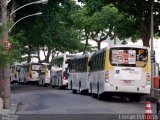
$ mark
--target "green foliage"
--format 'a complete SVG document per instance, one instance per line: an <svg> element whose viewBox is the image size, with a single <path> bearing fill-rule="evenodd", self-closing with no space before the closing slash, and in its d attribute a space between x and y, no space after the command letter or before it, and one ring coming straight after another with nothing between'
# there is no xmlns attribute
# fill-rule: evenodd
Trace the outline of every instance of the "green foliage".
<svg viewBox="0 0 160 120"><path fill-rule="evenodd" d="M12 63L13 62L20 56L18 50L15 49L16 44L11 37L10 39L9 37L9 41L11 45L11 48L10 49L6 49L3 42L1 42L0 47L0 57L1 55L0 60L0 67L1 67L7 63Z"/></svg>
<svg viewBox="0 0 160 120"><path fill-rule="evenodd" d="M83 2L87 7L88 10L91 15L95 13L96 12L100 12L103 7L104 6L112 4L116 7L121 14L123 14L125 19L122 19L117 26L116 33L121 39L125 39L129 37L131 37L132 41L135 41L140 38L142 39L144 47L145 46L149 46L150 34L150 24L151 6L152 2L154 2L154 8L153 12L156 12L156 14L154 14L154 33L157 37L158 36L160 35L160 31L158 27L160 23L160 16L159 11L160 5L159 0L155 1L151 0L150 1L146 0L78 0Z"/></svg>
<svg viewBox="0 0 160 120"><path fill-rule="evenodd" d="M40 16L36 16L31 18L27 18L22 21L24 22L19 22L13 31L13 35L18 41L21 54L21 55L28 54L29 50L31 50L34 54L36 50L37 52L37 48L48 47L49 49L58 51L63 52L68 51L72 52L78 50L80 51L82 46L83 46L80 41L77 30L73 28L72 20L70 16L73 12L79 8L80 7L75 4L75 1L71 0L55 0L54 2L50 0L47 5L36 5L34 9L29 9L31 10L26 9L25 14L27 10L29 14L32 10L32 12L35 12L35 10L42 11L44 14ZM23 15L16 13L17 17L15 18L19 18ZM19 13L24 13L24 11L19 11ZM31 48L28 47L30 44ZM17 34L17 31L21 31L19 32Z"/></svg>
<svg viewBox="0 0 160 120"><path fill-rule="evenodd" d="M4 52L4 45L3 47L1 43L0 46L0 57L1 55L0 60L0 67L1 67L5 64L8 59L8 54Z"/></svg>

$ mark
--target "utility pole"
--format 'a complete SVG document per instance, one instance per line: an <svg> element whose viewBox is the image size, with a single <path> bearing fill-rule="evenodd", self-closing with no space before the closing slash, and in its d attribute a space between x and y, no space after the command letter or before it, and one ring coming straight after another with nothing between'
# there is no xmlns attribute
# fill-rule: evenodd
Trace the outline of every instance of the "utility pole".
<svg viewBox="0 0 160 120"><path fill-rule="evenodd" d="M3 67L4 73L3 72L4 76L4 94L3 99L4 109L10 109L11 107L11 102L10 87L10 83L9 68L9 61L7 61ZM3 39L2 37L2 42L6 40L8 40L8 33L9 35L8 30L8 22L7 7L8 1L6 0L1 0L1 4L2 20L2 33Z"/></svg>
<svg viewBox="0 0 160 120"><path fill-rule="evenodd" d="M154 28L154 24L153 11L153 3L152 1L151 8L151 26L150 24L151 29L150 38L151 36L151 41L150 44L151 42L150 48L151 46L151 55L154 50L153 49L153 40ZM154 78L153 80L154 76L154 62L156 62L151 60L151 96L154 97Z"/></svg>
<svg viewBox="0 0 160 120"><path fill-rule="evenodd" d="M3 79L2 76L2 68L0 66L0 110L4 109L3 108L3 104L2 93L3 88L2 90L3 87L2 82Z"/></svg>

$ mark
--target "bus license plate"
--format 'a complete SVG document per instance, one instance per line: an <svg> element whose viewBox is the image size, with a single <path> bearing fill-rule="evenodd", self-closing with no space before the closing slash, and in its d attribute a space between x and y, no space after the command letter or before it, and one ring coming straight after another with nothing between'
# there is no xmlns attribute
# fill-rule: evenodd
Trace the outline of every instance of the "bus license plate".
<svg viewBox="0 0 160 120"><path fill-rule="evenodd" d="M132 81L130 80L124 80L123 82L126 84L131 84Z"/></svg>

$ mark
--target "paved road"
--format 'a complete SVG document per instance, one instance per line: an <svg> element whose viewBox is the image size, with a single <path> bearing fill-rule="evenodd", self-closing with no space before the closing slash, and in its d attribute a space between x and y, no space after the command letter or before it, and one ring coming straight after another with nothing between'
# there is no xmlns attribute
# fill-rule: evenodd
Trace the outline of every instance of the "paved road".
<svg viewBox="0 0 160 120"><path fill-rule="evenodd" d="M96 99L89 96L85 95L72 94L70 90L63 90L55 89L48 87L47 88L32 86L24 86L18 87L20 86L16 86L12 88L12 99L13 101L17 101L19 103L17 111L18 114L32 114L31 116L33 116L33 114L38 114L40 117L40 114L48 114L47 116L52 118L57 117L67 118L67 115L71 120L72 116L75 120L80 118L77 116L81 116L82 120L83 118L90 119L87 117L93 117L92 119L94 120L94 118L98 120L101 119L96 117L100 117L105 118L106 114L108 116L110 120L115 120L118 118L122 118L124 117L119 115L124 114L139 114L144 115L145 111L145 103L144 101L140 102L129 102L122 100L117 99L113 99L108 101L99 101ZM155 104L152 104L152 112L155 113L156 109ZM56 116L59 114L63 114L65 115ZM43 116L39 118L43 118ZM29 115L26 116L29 117ZM94 113L94 117L93 116Z"/></svg>

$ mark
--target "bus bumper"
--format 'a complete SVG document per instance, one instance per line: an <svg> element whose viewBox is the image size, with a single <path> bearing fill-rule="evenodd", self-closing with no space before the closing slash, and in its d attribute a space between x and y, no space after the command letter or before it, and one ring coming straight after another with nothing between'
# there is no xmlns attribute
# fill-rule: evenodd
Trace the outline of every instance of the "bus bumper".
<svg viewBox="0 0 160 120"><path fill-rule="evenodd" d="M68 85L68 80L64 80L63 78L63 85L66 85L64 86Z"/></svg>
<svg viewBox="0 0 160 120"><path fill-rule="evenodd" d="M104 88L104 92L119 92L123 93L121 92L128 93L139 93L142 94L140 93L145 94L150 94L150 91L151 87L149 85L145 86L122 86L107 84L105 84Z"/></svg>

